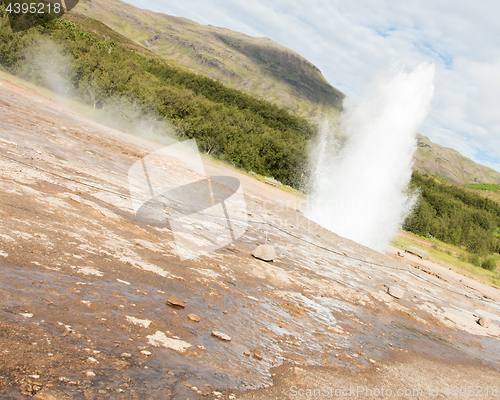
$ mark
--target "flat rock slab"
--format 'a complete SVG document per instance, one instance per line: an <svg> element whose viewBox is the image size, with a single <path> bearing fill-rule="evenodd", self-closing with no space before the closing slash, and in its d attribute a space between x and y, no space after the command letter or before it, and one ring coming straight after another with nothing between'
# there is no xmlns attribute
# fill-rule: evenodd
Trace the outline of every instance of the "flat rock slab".
<svg viewBox="0 0 500 400"><path fill-rule="evenodd" d="M216 331L212 331L212 336L216 337L224 341L231 341L231 337L229 335Z"/></svg>
<svg viewBox="0 0 500 400"><path fill-rule="evenodd" d="M388 293L392 296L399 299L403 297L404 295L404 290L396 286L390 286L388 289Z"/></svg>
<svg viewBox="0 0 500 400"><path fill-rule="evenodd" d="M184 302L183 302L174 296L170 296L167 301L167 305L169 305L171 306L185 308L185 306Z"/></svg>
<svg viewBox="0 0 500 400"><path fill-rule="evenodd" d="M274 247L271 245L260 245L251 253L254 258L260 259L267 262L272 261L277 257L276 254Z"/></svg>

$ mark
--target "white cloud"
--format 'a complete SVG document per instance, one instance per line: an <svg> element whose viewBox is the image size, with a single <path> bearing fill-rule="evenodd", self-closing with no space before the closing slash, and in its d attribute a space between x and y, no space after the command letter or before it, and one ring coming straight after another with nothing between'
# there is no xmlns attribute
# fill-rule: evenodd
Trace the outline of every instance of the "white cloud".
<svg viewBox="0 0 500 400"><path fill-rule="evenodd" d="M500 2L493 0L478 3L467 0L432 0L412 1L356 0L348 2L340 0L256 0L252 2L240 0L183 0L165 3L158 0L127 0L136 6L191 19L199 23L225 27L254 36L265 36L296 51L318 66L329 82L354 99L358 98L370 81L389 65L396 61L411 70L424 61L436 63L435 96L429 116L420 131L442 145L454 148L477 161L486 163L500 171L500 90L500 47L498 41L500 26L497 20L500 13Z"/></svg>

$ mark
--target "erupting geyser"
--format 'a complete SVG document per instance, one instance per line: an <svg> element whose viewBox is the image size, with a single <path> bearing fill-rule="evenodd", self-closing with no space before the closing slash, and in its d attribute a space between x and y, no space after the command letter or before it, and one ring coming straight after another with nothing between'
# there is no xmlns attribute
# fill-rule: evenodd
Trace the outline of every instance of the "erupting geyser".
<svg viewBox="0 0 500 400"><path fill-rule="evenodd" d="M312 189L306 211L307 217L333 232L379 251L384 251L416 200L416 196L408 194L407 187L410 180L413 155L416 148L416 134L428 111L433 94L434 65L422 64L412 72L395 71L389 76L379 81L359 103L345 101L344 109L337 132L325 122L312 155L314 162Z"/></svg>

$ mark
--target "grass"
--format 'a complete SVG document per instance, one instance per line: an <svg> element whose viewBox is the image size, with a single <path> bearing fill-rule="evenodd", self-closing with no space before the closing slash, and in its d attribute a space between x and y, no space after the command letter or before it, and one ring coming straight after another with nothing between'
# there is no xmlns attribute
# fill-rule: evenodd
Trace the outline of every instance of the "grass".
<svg viewBox="0 0 500 400"><path fill-rule="evenodd" d="M428 252L428 260L440 265L451 268L456 272L468 277L494 286L500 289L500 270L493 271L489 271L465 261L470 259L473 255L461 247L448 244L435 239L424 238L407 232L411 239L399 236L393 240L392 245L398 248L403 249L411 245L419 248ZM498 264L500 260L500 256L494 255ZM420 240L425 240L427 244L423 244Z"/></svg>
<svg viewBox="0 0 500 400"><path fill-rule="evenodd" d="M265 176L255 173L252 171L247 171L241 168L211 155L202 154L202 158L206 157L216 164L221 165L227 168L248 176L253 178L261 182L265 182ZM280 182L278 182L277 188L302 198L305 198L306 196L304 193Z"/></svg>
<svg viewBox="0 0 500 400"><path fill-rule="evenodd" d="M484 190L499 191L500 191L500 185L490 184L467 184L466 186L470 187L474 189Z"/></svg>

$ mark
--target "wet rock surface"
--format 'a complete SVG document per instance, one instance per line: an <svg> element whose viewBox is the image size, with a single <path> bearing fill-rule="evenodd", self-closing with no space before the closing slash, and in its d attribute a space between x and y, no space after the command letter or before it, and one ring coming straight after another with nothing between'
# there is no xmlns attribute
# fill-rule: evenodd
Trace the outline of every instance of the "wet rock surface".
<svg viewBox="0 0 500 400"><path fill-rule="evenodd" d="M245 197L250 220L246 234L234 243L199 258L181 261L176 253L173 232L165 227L150 225L136 218L128 199L127 168L156 147L149 143L108 129L20 88L2 82L0 100L10 106L0 108L0 153L24 164L0 157L0 398L22 398L35 395L39 398L161 398L171 399L220 398L293 398L289 386L337 379L341 385L361 379L374 384L383 378L396 385L400 381L395 368L442 368L452 364L475 371L476 384L499 381L500 336L498 299L481 301L481 293L448 278L446 282L416 269L410 275L407 265L341 238L303 218L292 206L267 201L281 195L278 189L263 185L262 194L273 191L267 198L254 195ZM272 264L253 258L251 252L267 238L279 254ZM387 293L388 281L407 288L404 298L396 300ZM173 175L194 174L169 159L163 166ZM476 322L477 309L492 322L487 330ZM422 383L434 384L435 377L420 372ZM212 337L213 330L229 336L230 342ZM266 220L295 236L264 226ZM451 372L440 381L455 385ZM173 295L177 304L166 305ZM197 324L188 315L199 316Z"/></svg>

